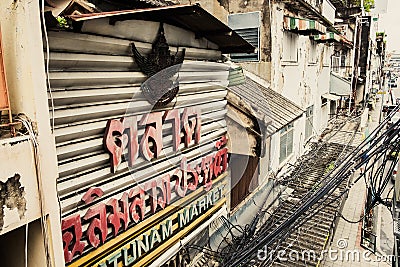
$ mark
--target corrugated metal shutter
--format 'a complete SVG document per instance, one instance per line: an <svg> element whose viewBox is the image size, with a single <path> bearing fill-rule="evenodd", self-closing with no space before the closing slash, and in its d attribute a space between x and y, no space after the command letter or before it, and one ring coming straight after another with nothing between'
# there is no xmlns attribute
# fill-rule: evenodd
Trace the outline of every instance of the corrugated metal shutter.
<svg viewBox="0 0 400 267"><path fill-rule="evenodd" d="M189 162L197 162L214 150L214 142L226 133L226 90L222 83L227 84L229 66L221 63L204 62L204 60L215 60L220 58L220 51L186 47L185 63L180 74L181 81L180 90L175 100L163 109L180 109L191 106L200 106L202 123L201 141L200 145L186 149L179 154L172 152L172 123L163 123L163 144L166 155L150 162L139 157L134 166L135 171L133 176L126 163L122 163L115 174L110 172L109 154L103 149L103 137L107 120L123 118L130 102L134 100L133 111L139 118L152 107L145 99L140 90L140 85L146 78L138 69L131 54L129 46L131 41L112 37L65 32L49 32L50 64L49 78L52 90L48 94L55 134L59 176L57 183L58 193L60 198L62 219L74 213L83 216L91 205L86 205L80 200L90 187L101 187L105 194L98 200L104 202L113 197L119 199L124 191L136 184L172 170L178 166L182 156L186 156ZM149 52L152 44L135 42L136 47L143 53ZM138 127L139 136L143 135L144 127ZM89 226L86 222L83 226L83 232ZM90 250L86 242L85 253Z"/></svg>

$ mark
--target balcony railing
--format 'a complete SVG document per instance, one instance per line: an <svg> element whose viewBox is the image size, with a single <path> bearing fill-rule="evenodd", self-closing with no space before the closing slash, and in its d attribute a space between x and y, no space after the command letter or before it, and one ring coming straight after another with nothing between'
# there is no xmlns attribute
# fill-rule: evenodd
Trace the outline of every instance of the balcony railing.
<svg viewBox="0 0 400 267"><path fill-rule="evenodd" d="M342 76L332 71L330 75L330 88L329 92L335 94L339 96L347 96L351 94L351 81L348 79L341 77Z"/></svg>
<svg viewBox="0 0 400 267"><path fill-rule="evenodd" d="M334 24L335 12L335 8L333 4L328 0L276 0L284 3L289 7L298 11L301 16L305 18L317 20L326 26L331 26Z"/></svg>
<svg viewBox="0 0 400 267"><path fill-rule="evenodd" d="M335 16L335 12L336 8L333 5L329 0L323 0L321 13L327 20L333 24L334 22Z"/></svg>
<svg viewBox="0 0 400 267"><path fill-rule="evenodd" d="M332 66L331 69L332 72L339 76L343 78L350 79L352 74L352 66Z"/></svg>

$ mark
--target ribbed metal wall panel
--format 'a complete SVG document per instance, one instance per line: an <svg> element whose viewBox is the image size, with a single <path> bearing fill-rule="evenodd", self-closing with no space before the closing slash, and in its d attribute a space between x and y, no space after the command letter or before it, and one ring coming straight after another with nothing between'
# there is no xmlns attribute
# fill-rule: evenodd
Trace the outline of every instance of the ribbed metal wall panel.
<svg viewBox="0 0 400 267"><path fill-rule="evenodd" d="M88 34L79 34L68 32L48 32L49 42L49 46L53 52L63 52L65 51L73 53L100 55L113 55L128 56L132 55L130 44L132 41L124 39L115 38ZM185 59L190 60L221 60L221 52L217 50L205 49L189 47L179 47L179 52L184 48L186 48ZM141 54L147 54L151 51L152 45L148 43L134 41L135 45ZM178 48L170 46L170 51L177 51Z"/></svg>
<svg viewBox="0 0 400 267"><path fill-rule="evenodd" d="M183 155L192 163L196 163L214 150L215 142L226 133L226 88L229 68L228 64L205 62L220 59L220 51L186 47L185 63L181 66L179 74L180 88L178 95L168 106L154 111L168 110L174 108L182 111L185 107L200 106L202 123L200 144L184 149L182 143L180 153L173 152L172 143L172 122L163 123L163 151L160 157L149 162L139 156L131 170L124 161L113 174L110 170L110 155L104 150L103 140L106 124L109 119L119 119L125 116L137 116L138 120L153 108L141 93L140 86L147 78L140 72L131 54L129 46L131 41L127 40L103 36L65 32L49 32L49 76L51 89L48 93L50 110L56 143L59 176L57 185L61 208L62 218L79 213L82 217L93 204L87 206L80 200L90 187L101 187L105 194L98 201L105 202L112 197L117 199L127 190L139 182L146 181L160 175L174 171L179 164ZM143 53L149 53L152 44L135 42L136 47ZM138 129L139 141L145 129L139 125ZM88 222L81 227L86 230ZM173 200L178 197L173 194Z"/></svg>

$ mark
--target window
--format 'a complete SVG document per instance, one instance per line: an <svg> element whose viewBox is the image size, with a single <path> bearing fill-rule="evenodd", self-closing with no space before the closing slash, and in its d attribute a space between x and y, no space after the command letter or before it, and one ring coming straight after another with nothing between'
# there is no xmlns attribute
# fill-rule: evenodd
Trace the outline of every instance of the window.
<svg viewBox="0 0 400 267"><path fill-rule="evenodd" d="M309 52L309 58L308 60L309 64L316 64L317 62L317 43L313 41L310 41Z"/></svg>
<svg viewBox="0 0 400 267"><path fill-rule="evenodd" d="M229 164L231 169L231 189L230 194L231 198L230 209L233 210L237 206L253 191L258 187L259 167L259 158L245 155L234 154L230 154L230 160Z"/></svg>
<svg viewBox="0 0 400 267"><path fill-rule="evenodd" d="M306 115L305 132L305 140L306 140L311 137L313 130L313 106L311 106L306 109Z"/></svg>
<svg viewBox="0 0 400 267"><path fill-rule="evenodd" d="M327 98L323 97L321 97L321 107L327 105Z"/></svg>
<svg viewBox="0 0 400 267"><path fill-rule="evenodd" d="M298 36L297 34L286 31L284 32L283 45L283 56L282 60L286 62L292 62L296 63L298 60Z"/></svg>
<svg viewBox="0 0 400 267"><path fill-rule="evenodd" d="M287 125L280 131L280 153L279 162L282 163L287 157L293 153L293 131L294 131L293 127L293 123L291 123Z"/></svg>
<svg viewBox="0 0 400 267"><path fill-rule="evenodd" d="M332 56L332 62L331 67L332 65L332 71L338 73L339 73L340 59L340 57L336 56Z"/></svg>
<svg viewBox="0 0 400 267"><path fill-rule="evenodd" d="M340 63L340 67L346 67L346 56L347 55L343 54L342 53Z"/></svg>
<svg viewBox="0 0 400 267"><path fill-rule="evenodd" d="M331 52L328 45L324 45L323 52L323 67L329 67L330 65L330 58Z"/></svg>
<svg viewBox="0 0 400 267"><path fill-rule="evenodd" d="M259 61L260 59L259 46L260 48L260 12L250 12L248 13L242 13L230 14L228 17L228 26L232 29L236 31L241 37L251 44L256 48L254 53L232 53L231 56L232 61L236 62L251 61Z"/></svg>

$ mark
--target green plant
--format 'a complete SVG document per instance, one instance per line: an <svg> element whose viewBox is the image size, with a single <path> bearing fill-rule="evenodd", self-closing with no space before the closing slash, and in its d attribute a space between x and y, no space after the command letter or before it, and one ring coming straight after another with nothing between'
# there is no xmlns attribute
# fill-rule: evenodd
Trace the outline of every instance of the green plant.
<svg viewBox="0 0 400 267"><path fill-rule="evenodd" d="M324 174L326 174L330 172L330 171L334 169L335 165L335 163L333 160L326 168Z"/></svg>
<svg viewBox="0 0 400 267"><path fill-rule="evenodd" d="M373 8L375 4L375 0L365 0L363 1L364 9L365 11L369 12L371 8ZM361 0L352 0L352 4L356 6L361 6Z"/></svg>
<svg viewBox="0 0 400 267"><path fill-rule="evenodd" d="M56 18L58 22L58 26L61 28L69 28L69 25L67 21L64 17L59 16Z"/></svg>

